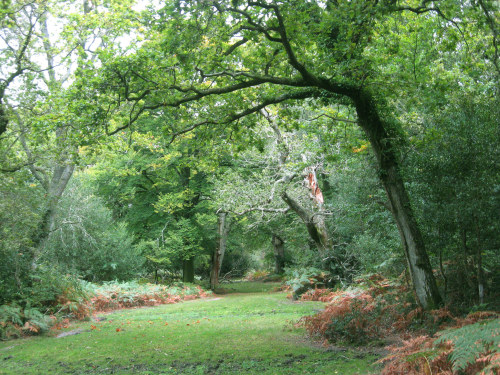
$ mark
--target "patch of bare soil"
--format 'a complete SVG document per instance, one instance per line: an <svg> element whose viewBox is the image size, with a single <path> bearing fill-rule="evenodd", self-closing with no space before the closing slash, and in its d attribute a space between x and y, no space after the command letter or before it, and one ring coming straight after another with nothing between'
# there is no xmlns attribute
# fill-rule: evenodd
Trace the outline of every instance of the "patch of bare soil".
<svg viewBox="0 0 500 375"><path fill-rule="evenodd" d="M80 334L84 332L90 332L90 330L76 329L75 330L67 331L68 332L63 332L56 336L56 338L60 338L64 337L69 336Z"/></svg>

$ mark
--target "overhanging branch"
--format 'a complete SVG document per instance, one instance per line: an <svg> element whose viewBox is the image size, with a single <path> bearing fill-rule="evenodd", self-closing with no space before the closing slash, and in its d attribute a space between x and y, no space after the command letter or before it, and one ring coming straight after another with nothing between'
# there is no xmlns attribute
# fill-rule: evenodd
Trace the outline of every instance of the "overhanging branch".
<svg viewBox="0 0 500 375"><path fill-rule="evenodd" d="M266 100L254 106L248 108L238 113L230 115L226 118L220 121L210 120L206 120L193 124L186 128L172 134L172 138L169 143L171 144L177 136L187 133L198 127L205 125L221 125L230 123L252 114L259 112L268 105L277 104L289 100L300 100L316 96L319 92L315 89L309 89L296 92L288 93L272 98Z"/></svg>

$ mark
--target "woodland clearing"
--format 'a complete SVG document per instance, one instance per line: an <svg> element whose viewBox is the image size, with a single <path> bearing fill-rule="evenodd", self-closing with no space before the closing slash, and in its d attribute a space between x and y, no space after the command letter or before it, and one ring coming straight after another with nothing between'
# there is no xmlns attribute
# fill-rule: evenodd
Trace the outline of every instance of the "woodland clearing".
<svg viewBox="0 0 500 375"><path fill-rule="evenodd" d="M346 349L322 347L307 339L304 328L296 328L293 323L303 316L319 310L325 305L320 302L293 302L287 299L284 292L273 292L279 283L254 283L225 284L227 294L170 305L119 310L99 316L99 321L78 322L69 326L68 331L80 330L79 334L57 338L61 331L54 332L52 336L41 336L15 340L0 343L1 374L219 374L363 374L375 373L377 368L372 364L378 356L365 350Z"/></svg>

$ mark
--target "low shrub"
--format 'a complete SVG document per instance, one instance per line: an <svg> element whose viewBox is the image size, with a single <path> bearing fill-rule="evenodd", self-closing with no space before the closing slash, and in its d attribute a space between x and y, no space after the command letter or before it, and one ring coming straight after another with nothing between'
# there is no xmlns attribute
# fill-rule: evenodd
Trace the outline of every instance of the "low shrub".
<svg viewBox="0 0 500 375"><path fill-rule="evenodd" d="M140 284L136 282L109 282L99 285L79 280L78 284L66 284L66 287L57 298L51 298L45 314L41 313L39 309L26 306L24 309L16 305L0 305L0 339L5 340L45 332L50 328L57 329L67 328L70 319L89 319L94 313L118 309L145 306L153 306L180 302L208 296L212 292L206 292L200 287L196 285L178 283L171 286L167 286L152 284ZM52 296L52 288L47 295Z"/></svg>
<svg viewBox="0 0 500 375"><path fill-rule="evenodd" d="M403 341L403 344L389 347L391 354L378 362L386 363L381 373L383 375L406 374L412 375L427 374L441 375L456 374L476 374L495 375L500 373L500 319L497 318L465 325L459 328L454 328L439 332L432 337L426 336L419 336Z"/></svg>
<svg viewBox="0 0 500 375"><path fill-rule="evenodd" d="M454 316L447 308L429 311L424 311L408 302L410 294L403 285L388 280L377 274L357 280L358 287L344 290L315 289L307 292L302 296L302 300L315 300L329 302L324 310L314 315L300 319L310 334L318 336L329 342L356 344L365 344L371 340L394 334L406 337L402 344L388 347L392 354L379 361L385 364L382 374L388 375L401 374L415 375L420 374L448 375L457 374L500 374L500 314L495 312L476 311L463 318Z"/></svg>
<svg viewBox="0 0 500 375"><path fill-rule="evenodd" d="M62 272L58 267L54 267L47 264L40 264L31 277L31 285L26 288L26 293L22 299L25 304L35 307L48 310L48 312L56 312L66 300L75 300L87 298L87 291L83 290L84 285L78 278L70 274Z"/></svg>
<svg viewBox="0 0 500 375"><path fill-rule="evenodd" d="M245 277L245 280L250 281L262 281L270 275L270 273L269 271L261 270L252 270L248 272Z"/></svg>
<svg viewBox="0 0 500 375"><path fill-rule="evenodd" d="M50 318L34 308L27 308L23 309L18 306L2 305L0 308L0 339L5 340L13 338L17 338L22 336L36 334L44 332L48 330L52 322Z"/></svg>
<svg viewBox="0 0 500 375"><path fill-rule="evenodd" d="M319 287L322 288L329 285L331 281L328 273L313 267L305 267L307 268L293 269L286 269L285 275L287 280L285 284L290 287L292 294L292 298L295 300L299 298L308 291Z"/></svg>
<svg viewBox="0 0 500 375"><path fill-rule="evenodd" d="M330 342L345 342L351 344L363 344L371 339L379 337L382 331L387 329L386 325L381 322L384 317L385 307L378 303L370 293L361 289L348 291L336 292L327 293L323 291L318 299L324 301L331 298L331 302L326 306L324 310L314 315L302 318L303 323L310 334L322 337Z"/></svg>
<svg viewBox="0 0 500 375"><path fill-rule="evenodd" d="M191 300L208 296L210 292L207 292L197 285L178 283L171 286L167 286L154 284L140 284L136 282L125 282L121 283L113 282L108 282L100 286L95 286L92 292L93 295L88 302L88 310L95 312L102 311L106 311L123 308L127 308L143 306L153 306L165 304L177 303L184 300Z"/></svg>

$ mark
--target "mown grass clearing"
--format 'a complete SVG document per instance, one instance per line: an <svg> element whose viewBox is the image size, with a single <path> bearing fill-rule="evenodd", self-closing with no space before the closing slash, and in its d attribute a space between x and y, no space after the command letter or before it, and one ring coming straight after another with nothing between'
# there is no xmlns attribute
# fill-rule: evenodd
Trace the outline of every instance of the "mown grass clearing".
<svg viewBox="0 0 500 375"><path fill-rule="evenodd" d="M295 327L290 323L323 307L323 302L290 302L284 293L268 292L276 286L272 284L264 286L257 283L239 283L226 286L237 293L172 305L124 310L100 316L105 319L99 322L82 322L72 325L69 330L83 330L80 334L63 337L37 337L0 343L0 374L230 374L366 374L377 371L372 365L376 356L352 351L331 351L312 344L307 338L303 329ZM261 293L240 293L257 289Z"/></svg>

